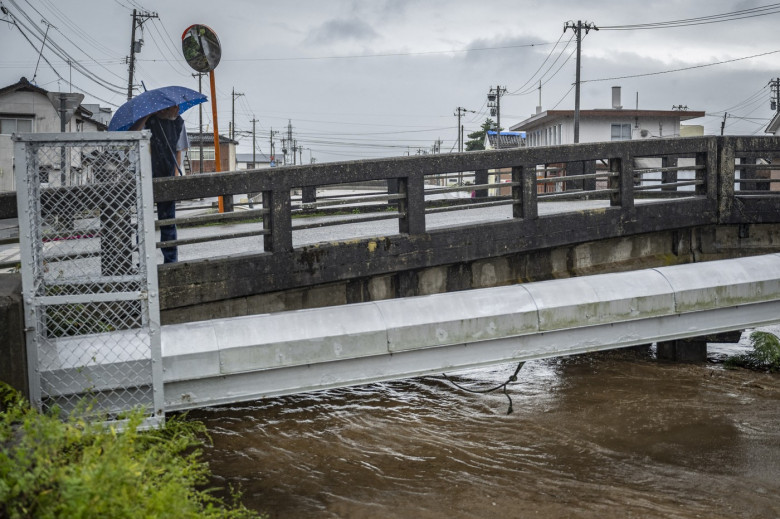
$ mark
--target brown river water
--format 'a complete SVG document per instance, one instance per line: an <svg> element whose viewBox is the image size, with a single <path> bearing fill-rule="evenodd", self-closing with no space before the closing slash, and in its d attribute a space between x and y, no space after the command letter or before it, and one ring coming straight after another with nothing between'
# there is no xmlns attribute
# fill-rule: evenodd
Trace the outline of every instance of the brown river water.
<svg viewBox="0 0 780 519"><path fill-rule="evenodd" d="M725 369L720 361L728 354L748 351L747 334L738 344L710 344L707 364L681 364L656 361L653 348L623 350L529 362L521 369L518 381L507 386L515 411L507 415L509 401L501 391L479 396L455 388L441 377L421 378L292 396L193 411L189 416L206 423L214 445L204 450L217 486L240 487L245 505L278 518L780 518L780 375ZM465 387L480 389L503 383L515 371L514 363L454 373L451 378Z"/></svg>

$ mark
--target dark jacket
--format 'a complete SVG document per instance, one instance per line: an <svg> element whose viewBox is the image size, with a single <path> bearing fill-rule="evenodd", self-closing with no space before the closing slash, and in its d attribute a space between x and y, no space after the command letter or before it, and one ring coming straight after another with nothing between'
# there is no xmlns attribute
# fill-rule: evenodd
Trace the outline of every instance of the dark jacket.
<svg viewBox="0 0 780 519"><path fill-rule="evenodd" d="M151 150L153 178L175 176L175 172L177 168L176 155L176 146L181 132L184 131L184 122L180 115L175 120L163 119L152 116L146 121L145 128L151 130L151 138L150 142Z"/></svg>

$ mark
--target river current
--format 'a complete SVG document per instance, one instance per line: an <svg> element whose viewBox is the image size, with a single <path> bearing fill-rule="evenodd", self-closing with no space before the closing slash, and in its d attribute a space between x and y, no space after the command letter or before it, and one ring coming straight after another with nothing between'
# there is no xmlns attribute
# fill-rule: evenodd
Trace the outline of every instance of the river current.
<svg viewBox="0 0 780 519"><path fill-rule="evenodd" d="M528 362L508 389L514 411L508 415L509 399L500 391L484 395L463 392L441 377L420 378L291 396L194 411L189 416L206 423L214 444L204 450L217 486L241 488L244 504L275 518L672 518L780 518L780 375L723 368L723 357L748 350L747 333L738 344L710 344L707 364L680 364L657 361L653 348L630 349ZM449 374L455 383L478 390L503 383L516 369L513 363Z"/></svg>

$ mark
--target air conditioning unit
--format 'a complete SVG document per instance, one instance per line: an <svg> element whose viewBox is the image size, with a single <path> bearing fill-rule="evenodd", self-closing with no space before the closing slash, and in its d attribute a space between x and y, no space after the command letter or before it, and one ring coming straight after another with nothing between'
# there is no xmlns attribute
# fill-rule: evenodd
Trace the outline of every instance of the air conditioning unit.
<svg viewBox="0 0 780 519"><path fill-rule="evenodd" d="M635 139L645 139L652 138L652 134L651 134L650 130L642 128L634 128L632 132L632 138Z"/></svg>

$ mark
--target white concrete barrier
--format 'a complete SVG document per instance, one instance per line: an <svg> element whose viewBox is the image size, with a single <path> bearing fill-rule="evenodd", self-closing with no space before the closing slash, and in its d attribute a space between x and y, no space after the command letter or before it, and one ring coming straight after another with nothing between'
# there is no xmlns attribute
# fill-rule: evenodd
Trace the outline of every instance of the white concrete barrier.
<svg viewBox="0 0 780 519"><path fill-rule="evenodd" d="M567 279L358 304L164 326L162 332L166 408L171 410L433 373L505 361L533 359L642 344L780 322L780 253L762 256Z"/></svg>

